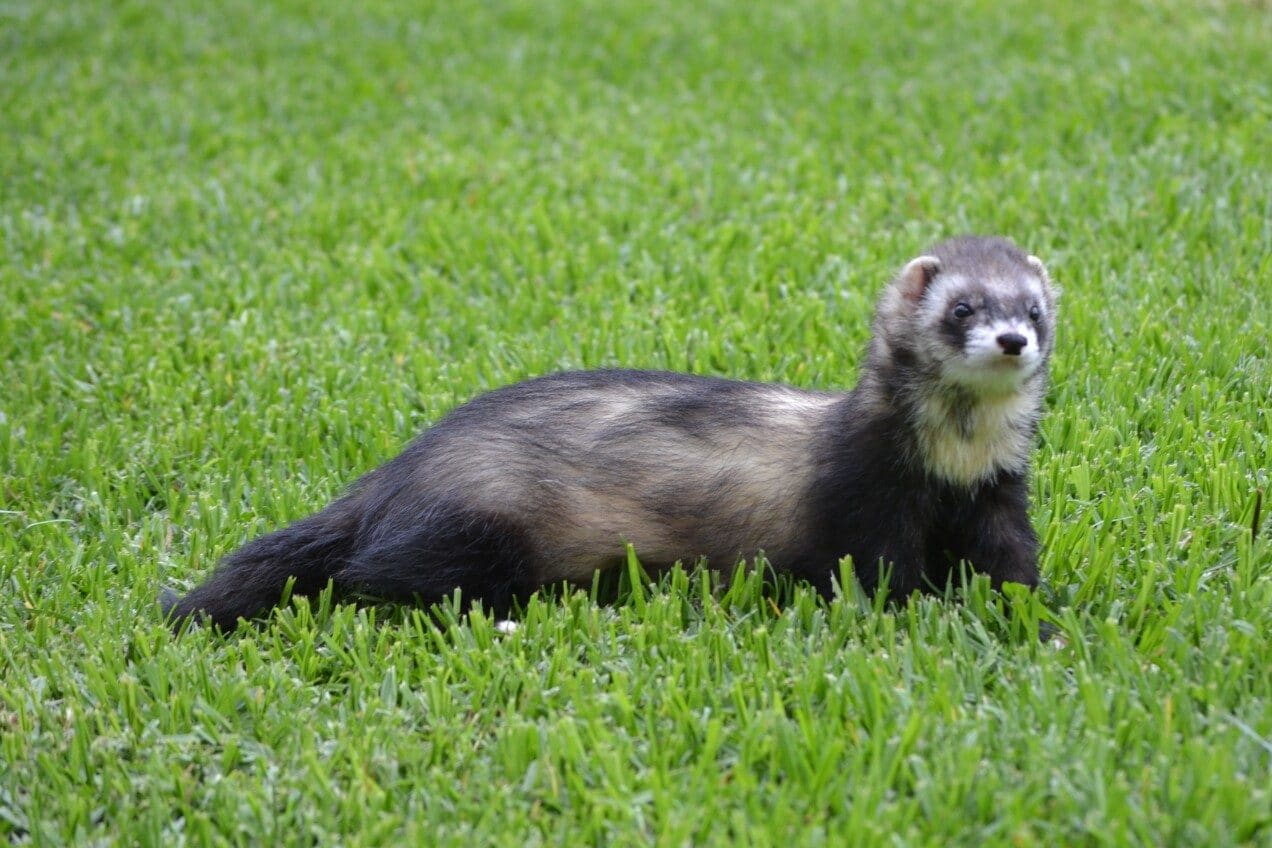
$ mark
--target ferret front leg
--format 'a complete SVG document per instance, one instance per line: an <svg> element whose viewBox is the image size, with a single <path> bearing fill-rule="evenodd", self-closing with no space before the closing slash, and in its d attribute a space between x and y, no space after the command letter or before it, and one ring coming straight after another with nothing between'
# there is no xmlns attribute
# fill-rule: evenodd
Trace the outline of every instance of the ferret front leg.
<svg viewBox="0 0 1272 848"><path fill-rule="evenodd" d="M886 581L889 597L895 600L905 600L916 590L922 591L925 587L925 555L922 524L917 517L902 505L894 504L894 508L885 514L882 510L865 520L855 521L853 531L846 534L838 555L850 554L857 579L867 594L872 596Z"/></svg>
<svg viewBox="0 0 1272 848"><path fill-rule="evenodd" d="M968 560L974 569L989 576L994 589L1000 589L1005 582L1017 582L1035 589L1039 583L1038 557L1039 542L1028 515L1027 483L1022 475L1012 475L981 491L973 501L965 524L966 536L963 550L957 551L959 558Z"/></svg>

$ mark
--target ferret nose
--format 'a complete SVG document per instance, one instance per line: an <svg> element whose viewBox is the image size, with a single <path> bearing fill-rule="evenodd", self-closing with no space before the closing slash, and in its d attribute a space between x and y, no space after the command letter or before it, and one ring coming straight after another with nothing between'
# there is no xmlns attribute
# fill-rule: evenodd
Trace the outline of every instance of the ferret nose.
<svg viewBox="0 0 1272 848"><path fill-rule="evenodd" d="M1003 350L1006 355L1019 355L1028 342L1027 338L1021 334L1017 333L1005 333L998 336L996 340Z"/></svg>

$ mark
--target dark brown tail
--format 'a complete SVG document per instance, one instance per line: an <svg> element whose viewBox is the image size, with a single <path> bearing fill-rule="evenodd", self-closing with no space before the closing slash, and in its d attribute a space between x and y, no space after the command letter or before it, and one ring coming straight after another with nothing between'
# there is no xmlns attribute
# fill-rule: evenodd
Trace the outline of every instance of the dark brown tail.
<svg viewBox="0 0 1272 848"><path fill-rule="evenodd" d="M499 616L507 615L517 601L522 600L536 587L530 544L521 529L495 516L474 513L461 507L403 497L393 487L381 487L368 493L352 495L283 529L255 539L225 558L207 581L180 599L170 590L161 594L160 606L177 628L189 618L205 619L227 633L242 619L254 619L278 603L290 579L293 595L315 595L332 582L335 591L396 602L435 602L451 596L457 589L467 602L480 601Z"/></svg>
<svg viewBox="0 0 1272 848"><path fill-rule="evenodd" d="M169 588L161 593L160 604L165 614L178 627L189 617L207 620L225 632L233 630L241 619L253 619L279 603L289 580L295 580L291 592L296 595L312 595L321 591L336 572L345 565L353 549L355 525L341 501L327 509L284 528L253 540L225 558L206 582L180 598Z"/></svg>

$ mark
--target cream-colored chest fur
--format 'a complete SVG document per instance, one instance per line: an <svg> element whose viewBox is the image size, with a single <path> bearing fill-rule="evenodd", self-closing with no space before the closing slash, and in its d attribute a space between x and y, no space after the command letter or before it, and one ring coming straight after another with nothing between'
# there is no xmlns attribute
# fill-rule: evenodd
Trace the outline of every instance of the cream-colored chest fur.
<svg viewBox="0 0 1272 848"><path fill-rule="evenodd" d="M1032 443L1032 425L1037 415L1038 399L1034 392L1027 390L1000 398L983 399L972 405L959 407L955 401L939 396L928 399L918 407L915 421L921 455L918 460L928 472L937 477L956 484L969 485L988 478L1002 470L1023 470L1027 465Z"/></svg>

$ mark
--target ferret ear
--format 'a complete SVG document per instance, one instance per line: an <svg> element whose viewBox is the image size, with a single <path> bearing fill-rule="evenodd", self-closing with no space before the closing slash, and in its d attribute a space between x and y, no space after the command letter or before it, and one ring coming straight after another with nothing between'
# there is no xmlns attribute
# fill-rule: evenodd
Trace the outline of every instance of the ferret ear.
<svg viewBox="0 0 1272 848"><path fill-rule="evenodd" d="M937 257L929 255L921 255L909 261L901 271L897 278L896 285L902 295L912 302L916 302L920 300L931 282L941 270L941 262Z"/></svg>
<svg viewBox="0 0 1272 848"><path fill-rule="evenodd" d="M1049 302L1053 304L1060 297L1061 291L1053 282L1044 264L1038 257L1031 254L1026 257L1026 262L1039 276L1043 284L1045 294Z"/></svg>
<svg viewBox="0 0 1272 848"><path fill-rule="evenodd" d="M1050 282L1050 278L1047 270L1041 259L1031 254L1026 257L1026 263L1037 272L1041 279L1045 282Z"/></svg>

